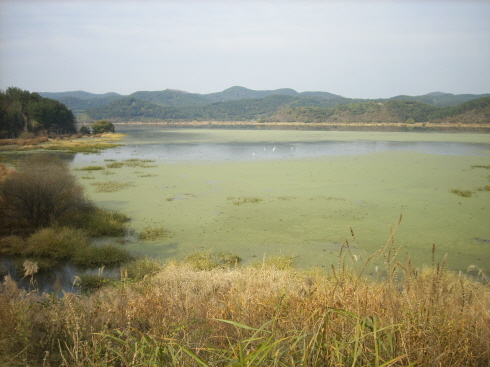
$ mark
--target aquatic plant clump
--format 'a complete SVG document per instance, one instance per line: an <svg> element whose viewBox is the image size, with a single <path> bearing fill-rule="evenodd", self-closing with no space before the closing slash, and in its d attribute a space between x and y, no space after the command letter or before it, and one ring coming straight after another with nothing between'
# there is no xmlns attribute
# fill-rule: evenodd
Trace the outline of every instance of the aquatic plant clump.
<svg viewBox="0 0 490 367"><path fill-rule="evenodd" d="M262 261L251 264L251 266L258 268L262 267L267 268L273 268L279 270L284 270L293 269L295 265L294 260L296 256L278 255L266 257Z"/></svg>
<svg viewBox="0 0 490 367"><path fill-rule="evenodd" d="M455 189L451 189L450 192L462 197L471 197L473 193L472 191L468 190Z"/></svg>
<svg viewBox="0 0 490 367"><path fill-rule="evenodd" d="M106 193L116 192L128 187L135 186L134 183L128 182L106 181L108 182L95 182L91 184L97 187L96 192L108 192Z"/></svg>
<svg viewBox="0 0 490 367"><path fill-rule="evenodd" d="M264 200L263 199L259 197L254 196L252 197L241 197L235 198L230 196L226 199L231 200L234 205L240 205L250 203L259 203Z"/></svg>
<svg viewBox="0 0 490 367"><path fill-rule="evenodd" d="M78 250L72 260L75 264L88 267L101 266L113 266L118 265L132 261L134 258L129 251L122 248L118 245L108 244L97 247L98 246L91 246Z"/></svg>
<svg viewBox="0 0 490 367"><path fill-rule="evenodd" d="M490 165L472 165L471 168L477 168L490 169Z"/></svg>
<svg viewBox="0 0 490 367"><path fill-rule="evenodd" d="M80 226L92 236L114 236L112 237L123 236L127 233L126 224L129 220L129 217L123 213L102 209L98 209L82 219Z"/></svg>
<svg viewBox="0 0 490 367"><path fill-rule="evenodd" d="M238 265L242 259L238 256L234 254L226 252L197 251L196 251L189 254L184 258L183 262L189 265L193 268L197 270L208 270L220 268L226 268Z"/></svg>
<svg viewBox="0 0 490 367"><path fill-rule="evenodd" d="M476 190L481 191L490 191L490 185L486 185L482 187L480 187Z"/></svg>
<svg viewBox="0 0 490 367"><path fill-rule="evenodd" d="M143 258L129 263L121 268L121 276L123 279L127 278L137 280L141 280L148 277L153 276L159 273L163 268L162 264L156 260L149 258Z"/></svg>
<svg viewBox="0 0 490 367"><path fill-rule="evenodd" d="M89 239L87 235L83 230L75 229L67 227L55 228L42 228L30 236L26 242L27 247L23 250L24 255L47 257L60 260L61 259L70 259L78 252L89 246Z"/></svg>
<svg viewBox="0 0 490 367"><path fill-rule="evenodd" d="M170 236L170 232L168 232L165 228L161 227L146 227L138 235L139 239L144 240L153 241L161 238L168 237Z"/></svg>
<svg viewBox="0 0 490 367"><path fill-rule="evenodd" d="M86 167L82 167L78 169L75 170L86 171L103 170L106 169L102 166L84 166Z"/></svg>
<svg viewBox="0 0 490 367"><path fill-rule="evenodd" d="M78 279L77 286L83 294L89 294L105 286L109 286L115 284L116 281L113 279L107 278L99 274L83 274Z"/></svg>
<svg viewBox="0 0 490 367"><path fill-rule="evenodd" d="M106 167L109 168L120 168L124 166L124 163L120 162L113 162L106 164Z"/></svg>
<svg viewBox="0 0 490 367"><path fill-rule="evenodd" d="M124 165L128 167L132 167L149 168L158 167L155 165L151 165L147 163L154 162L156 162L154 160L146 159L128 159L123 162Z"/></svg>

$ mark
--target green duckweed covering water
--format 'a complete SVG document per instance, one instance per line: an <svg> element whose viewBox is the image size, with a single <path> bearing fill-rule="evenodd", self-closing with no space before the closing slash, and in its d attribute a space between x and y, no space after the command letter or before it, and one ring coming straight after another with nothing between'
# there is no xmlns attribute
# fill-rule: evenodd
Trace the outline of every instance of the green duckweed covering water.
<svg viewBox="0 0 490 367"><path fill-rule="evenodd" d="M147 227L162 227L171 232L173 237L150 241L140 241L126 246L134 252L165 258L182 257L196 250L211 250L235 253L246 262L255 262L267 255L297 256L294 261L301 266L327 266L336 262L340 244L347 238L364 259L382 246L390 238L390 225L396 225L401 214L404 218L395 236L396 244L402 246L402 253L408 252L416 265L429 264L431 260L431 247L435 243L438 255L449 254L449 268L464 269L471 265L487 269L490 261L490 207L490 192L473 190L489 184L488 170L473 167L490 165L490 156L457 156L388 151L359 155L346 155L261 161L229 162L215 161L171 164L154 161L145 178L126 165L114 171L113 182L134 183L115 192L97 192L97 187L82 181L90 198L103 207L124 212L132 218L131 226L137 230ZM490 140L488 135L454 134L417 134L453 141L469 141L472 136L479 143ZM292 138L291 133L266 131L266 139ZM461 197L450 192L454 189L474 191L471 197ZM216 137L219 141L232 139L231 132L218 131ZM403 133L392 133L388 139L402 139ZM97 181L105 181L101 172L93 172ZM369 139L377 137L388 133L371 133ZM206 139L212 140L213 132L206 132ZM305 132L316 137L318 132ZM355 243L351 235L351 227L355 235Z"/></svg>

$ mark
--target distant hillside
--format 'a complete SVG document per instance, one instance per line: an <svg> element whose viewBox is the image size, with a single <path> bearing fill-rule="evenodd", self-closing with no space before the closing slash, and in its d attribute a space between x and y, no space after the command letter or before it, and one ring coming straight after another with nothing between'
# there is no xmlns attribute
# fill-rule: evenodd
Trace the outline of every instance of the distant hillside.
<svg viewBox="0 0 490 367"><path fill-rule="evenodd" d="M469 123L490 123L490 97L485 97L459 104L455 106L447 107L433 112L429 117L433 122L443 122L441 121L466 124Z"/></svg>
<svg viewBox="0 0 490 367"><path fill-rule="evenodd" d="M395 100L391 100L383 103L371 101L367 102L356 102L345 104L340 104L334 107L328 108L310 107L291 107L280 110L268 119L268 121L303 122L326 122L341 123L364 122L362 123L375 122L402 123L412 118L415 122L423 122L427 121L430 114L440 109L439 108L418 102Z"/></svg>
<svg viewBox="0 0 490 367"><path fill-rule="evenodd" d="M221 102L233 100L246 99L250 99L265 98L271 95L284 95L295 96L299 93L292 89L287 88L274 90L263 90L261 91L253 90L238 86L234 86L225 90L221 92L208 94L205 95L210 101L215 102Z"/></svg>
<svg viewBox="0 0 490 367"><path fill-rule="evenodd" d="M484 111L475 112L477 107L471 104L465 107L464 103L490 96L490 94L477 95L473 94L456 95L442 92L434 92L419 96L400 95L387 99L368 100L346 98L332 93L319 91L299 93L293 89L287 88L272 90L253 90L238 86L234 86L221 92L206 94L190 93L183 91L167 89L160 91L140 91L124 96L116 93L94 94L82 91L55 93L42 93L40 95L58 100L67 106L84 121L99 119L110 119L116 121L145 121L180 120L184 121L201 120L236 121L245 120L282 121L337 121L341 122L358 121L377 121L404 122L408 120L417 122L433 120L461 119L465 121L484 121L486 115ZM468 109L461 113L463 107ZM456 109L444 110L451 107Z"/></svg>
<svg viewBox="0 0 490 367"><path fill-rule="evenodd" d="M420 96L410 96L402 95L393 97L388 100L393 100L395 99L400 100L415 101L423 103L440 107L445 107L452 106L472 100L477 99L482 97L486 97L490 96L490 94L475 95L473 94L466 94L456 95L448 93L437 92L433 92L428 94Z"/></svg>
<svg viewBox="0 0 490 367"><path fill-rule="evenodd" d="M189 106L208 104L212 102L206 95L196 94L186 92L182 91L174 90L166 89L168 90L149 92L151 91L141 91L133 93L129 96L143 100L162 106L176 107Z"/></svg>
<svg viewBox="0 0 490 367"><path fill-rule="evenodd" d="M353 100L341 97L326 98L300 95L296 96L273 94L265 98L241 99L191 106L167 107L139 99L133 96L120 99L103 106L87 109L84 114L93 120L102 119L109 119L115 121L247 121L257 120L268 122L330 122L334 123L375 122L402 123L419 122L445 122L449 121L461 123L490 123L490 97L486 97L443 108L415 101L396 99L391 99L384 102L374 101Z"/></svg>
<svg viewBox="0 0 490 367"><path fill-rule="evenodd" d="M106 105L111 102L119 99L124 97L117 95L107 95L109 96L84 99L71 96L64 96L57 99L60 102L64 104L69 108L76 114L80 114L87 109L96 107Z"/></svg>
<svg viewBox="0 0 490 367"><path fill-rule="evenodd" d="M128 97L124 97L105 105L89 109L84 112L93 120L108 119L115 121L143 121L148 119L159 120L163 120L177 118L172 113L173 108L164 107L130 96Z"/></svg>
<svg viewBox="0 0 490 367"><path fill-rule="evenodd" d="M308 107L289 107L280 109L273 115L269 117L266 121L300 122L330 122L334 123L373 122L398 123L414 122L457 123L463 124L474 123L490 123L490 97L485 97L444 108L433 106L419 102L394 99L383 102L358 102L340 105L330 108Z"/></svg>
<svg viewBox="0 0 490 367"><path fill-rule="evenodd" d="M272 95L262 99L246 99L214 103L197 106L175 107L165 107L131 97L127 97L99 107L86 110L84 113L93 119L109 119L115 121L150 121L183 120L189 121L196 120L238 121L249 120L253 120L270 116L281 106L290 102L294 97L283 95Z"/></svg>
<svg viewBox="0 0 490 367"><path fill-rule="evenodd" d="M42 97L54 99L64 104L76 114L80 114L87 109L105 105L111 102L124 97L122 95L115 93L95 94L82 91L74 91L72 92L51 93L47 92L39 93Z"/></svg>
<svg viewBox="0 0 490 367"><path fill-rule="evenodd" d="M82 99L101 98L115 96L124 97L116 93L112 92L111 92L103 94L95 94L83 91L72 91L68 92L60 92L56 93L48 92L41 92L39 93L42 97L54 99L58 100L60 98L68 97L72 97Z"/></svg>
<svg viewBox="0 0 490 367"><path fill-rule="evenodd" d="M227 89L221 92L206 94L200 94L168 89L163 91L140 92L136 92L130 95L136 98L141 99L163 106L172 106L176 107L187 106L193 106L213 103L247 99L260 99L268 97L272 95L305 96L311 96L323 98L343 98L341 96L326 92L307 92L299 93L292 89L287 88L272 90L253 90L242 87L236 86Z"/></svg>

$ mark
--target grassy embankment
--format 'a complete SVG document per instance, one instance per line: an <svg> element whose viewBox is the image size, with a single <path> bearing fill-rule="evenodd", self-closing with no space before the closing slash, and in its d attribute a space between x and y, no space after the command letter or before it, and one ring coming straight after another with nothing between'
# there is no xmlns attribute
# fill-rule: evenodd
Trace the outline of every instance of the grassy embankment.
<svg viewBox="0 0 490 367"><path fill-rule="evenodd" d="M343 246L336 265L328 273L317 269L306 271L294 270L288 258L274 258L246 267L235 266L239 258L229 255L191 254L183 261L160 265L148 259L123 268L121 281L85 295L68 293L61 299L20 290L14 282L8 279L2 284L0 294L0 361L1 365L58 366L342 366L488 366L490 361L490 289L487 284L445 270L445 258L437 265L433 249L431 267L422 270L414 269L408 260L400 262L393 235L385 247L376 254L385 260L385 269L377 269L377 280L364 275L371 259L362 261L350 252L347 241Z"/></svg>

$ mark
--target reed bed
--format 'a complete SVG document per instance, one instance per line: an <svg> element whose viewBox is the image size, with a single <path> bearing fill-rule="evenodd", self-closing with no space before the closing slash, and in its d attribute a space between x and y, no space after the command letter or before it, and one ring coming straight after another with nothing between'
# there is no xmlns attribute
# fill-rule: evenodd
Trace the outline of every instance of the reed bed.
<svg viewBox="0 0 490 367"><path fill-rule="evenodd" d="M185 261L157 265L149 259L143 260L140 270L150 269L146 276L139 271L137 262L124 271L120 281L87 295L67 293L62 298L20 290L8 276L0 287L0 364L10 366L310 366L488 366L490 362L490 289L487 283L445 270L445 257L438 264L432 251L432 267L416 270L408 259L400 263L394 241L390 242L375 255L384 258L385 269L377 269L377 279L364 275L373 258L363 262L351 254L348 242L343 245L337 264L328 272L317 269L305 271L292 268L280 269L265 261L259 266L219 266L209 270L200 270ZM139 275L132 279L128 273Z"/></svg>

